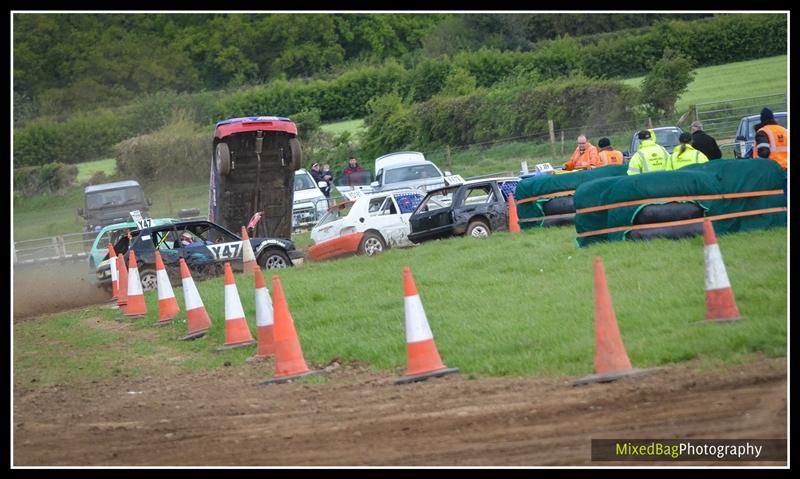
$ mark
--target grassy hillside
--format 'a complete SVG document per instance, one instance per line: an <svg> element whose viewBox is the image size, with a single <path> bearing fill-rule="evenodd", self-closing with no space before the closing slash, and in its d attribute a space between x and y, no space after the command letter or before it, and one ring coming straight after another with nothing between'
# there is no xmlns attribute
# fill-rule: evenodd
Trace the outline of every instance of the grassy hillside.
<svg viewBox="0 0 800 479"><path fill-rule="evenodd" d="M627 353L635 367L652 367L698 358L712 362L745 360L752 352L782 357L787 351L787 232L785 228L720 236L719 243L743 321L727 324L710 323L705 320L703 238L608 243L580 249L575 246L573 228L527 230L518 236L500 232L485 240L462 238L432 242L410 249L393 249L376 258L357 257L303 266L278 272L307 362L320 366L333 360L362 362L389 375L400 375L406 362L402 268L410 267L439 350L446 365L459 368L468 376L503 376L584 375L592 372L594 347L593 304L593 260L598 255L603 261L616 315ZM129 335L123 330L105 334L95 328L81 326L83 321L113 321L120 313L103 306L59 314L45 320L15 322L15 374L40 378L40 385L56 383L77 375L73 364L82 364L81 379L87 381L123 371L130 376L147 373L136 365L165 361L189 369L242 365L253 349L214 352L224 341L224 289L222 277L196 283L212 322L211 335L190 343L175 340L186 332L185 313L180 314L174 325L159 329L151 326L157 317L157 293L146 294L148 317L124 327L148 333ZM251 331L255 331L253 281L251 275L236 275L238 290ZM129 344L125 356L104 354L122 343ZM271 272L266 273L268 288L272 291ZM175 290L183 310L182 289Z"/></svg>
<svg viewBox="0 0 800 479"><path fill-rule="evenodd" d="M694 80L689 86L689 90L678 100L676 107L678 112L685 112L692 104L765 95L787 91L788 57L784 55L762 59L708 67L697 68ZM635 86L640 86L643 76L624 80L624 83Z"/></svg>

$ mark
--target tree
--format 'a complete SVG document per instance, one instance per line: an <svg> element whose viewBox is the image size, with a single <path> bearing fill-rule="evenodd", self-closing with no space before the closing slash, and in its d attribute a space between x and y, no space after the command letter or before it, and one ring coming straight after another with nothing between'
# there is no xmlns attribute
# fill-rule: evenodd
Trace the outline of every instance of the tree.
<svg viewBox="0 0 800 479"><path fill-rule="evenodd" d="M650 72L644 79L642 85L643 104L649 116L657 118L667 118L675 115L675 105L679 97L687 91L689 84L693 81L695 74L691 60L682 54L667 48L660 60L655 63Z"/></svg>

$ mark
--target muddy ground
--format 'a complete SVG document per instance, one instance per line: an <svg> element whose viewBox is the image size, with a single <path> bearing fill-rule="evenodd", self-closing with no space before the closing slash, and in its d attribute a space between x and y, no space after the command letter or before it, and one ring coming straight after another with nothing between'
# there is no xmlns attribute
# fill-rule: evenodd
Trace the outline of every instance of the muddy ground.
<svg viewBox="0 0 800 479"><path fill-rule="evenodd" d="M88 266L85 260L71 263L51 263L36 265L15 265L13 272L13 317L17 319L58 312L88 305L102 303L110 299L110 293L92 284L90 280Z"/></svg>
<svg viewBox="0 0 800 479"><path fill-rule="evenodd" d="M164 366L141 378L117 378L103 382L35 388L28 384L14 384L13 459L15 465L492 465L616 465L590 461L590 438L787 438L787 360L760 358L749 364L710 370L694 362L671 366L645 377L573 388L568 377L537 379L501 378L470 379L459 375L403 386L394 385L392 373L377 374L358 364L331 365L324 381L265 386L257 382L272 376L272 362L184 374ZM641 466L655 463L629 462L622 465ZM694 467L705 463L683 462ZM729 462L716 465L742 465Z"/></svg>

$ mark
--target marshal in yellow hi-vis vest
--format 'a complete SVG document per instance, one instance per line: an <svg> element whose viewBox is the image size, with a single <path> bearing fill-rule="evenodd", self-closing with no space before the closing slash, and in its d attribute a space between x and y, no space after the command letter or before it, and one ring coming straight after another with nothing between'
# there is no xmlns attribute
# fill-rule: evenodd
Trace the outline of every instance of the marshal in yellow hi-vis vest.
<svg viewBox="0 0 800 479"><path fill-rule="evenodd" d="M643 130L638 133L638 137L640 141L637 152L633 154L629 162L627 174L631 175L656 171L664 171L669 169L670 161L670 156L666 149L656 143L651 131L647 130Z"/></svg>

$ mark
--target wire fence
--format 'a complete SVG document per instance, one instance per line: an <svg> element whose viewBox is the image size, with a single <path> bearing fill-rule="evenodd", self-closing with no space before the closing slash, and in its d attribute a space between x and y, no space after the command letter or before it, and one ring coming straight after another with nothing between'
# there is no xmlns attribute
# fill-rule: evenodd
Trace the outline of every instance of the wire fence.
<svg viewBox="0 0 800 479"><path fill-rule="evenodd" d="M14 242L14 249L13 258L14 264L61 261L76 261L86 259L94 239L94 235L90 238L83 233L67 234Z"/></svg>

